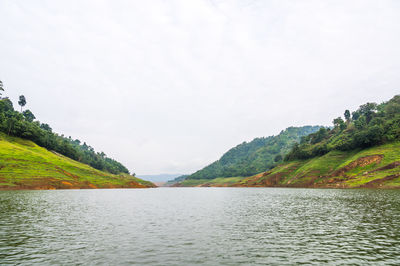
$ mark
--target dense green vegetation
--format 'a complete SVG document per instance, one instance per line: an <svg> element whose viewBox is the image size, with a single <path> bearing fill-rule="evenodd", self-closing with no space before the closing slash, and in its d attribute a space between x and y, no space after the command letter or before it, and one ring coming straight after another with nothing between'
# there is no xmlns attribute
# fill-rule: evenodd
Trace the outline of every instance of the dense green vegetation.
<svg viewBox="0 0 400 266"><path fill-rule="evenodd" d="M4 92L3 84L0 80L0 131L10 136L18 137L32 141L38 145L45 148L56 152L74 160L87 164L96 169L114 174L124 173L129 174L128 169L120 163L108 157L102 152L97 152L90 146L85 143L82 144L80 140L69 137L68 138L53 132L50 126L37 120L34 114L29 110L23 111L23 107L28 103L26 99L22 94L19 98L18 104L21 106L21 112L14 110L13 104L10 99L1 97L3 91Z"/></svg>
<svg viewBox="0 0 400 266"><path fill-rule="evenodd" d="M228 178L227 177L249 176L269 169L281 161L283 157L300 138L309 134L315 132L321 128L320 126L306 126L302 127L291 127L281 132L280 135L261 138L257 138L248 143L245 142L231 149L227 152L217 161L187 177L186 179L212 179L220 177Z"/></svg>
<svg viewBox="0 0 400 266"><path fill-rule="evenodd" d="M134 188L155 187L151 182L145 181L127 174L123 173L116 175L101 171L93 168L88 165L73 160L58 153L49 151L28 140L16 137L9 136L0 132L0 189L55 189L86 188Z"/></svg>
<svg viewBox="0 0 400 266"><path fill-rule="evenodd" d="M331 130L326 128L322 128L318 131L302 138L300 144L296 144L286 156L284 160L289 161L299 159L307 159L323 155L333 150L344 151L349 151L366 148L391 142L400 139L400 94L390 100L381 104L369 103L362 105L350 115L350 110L344 112L345 121L340 117L333 120L334 128Z"/></svg>

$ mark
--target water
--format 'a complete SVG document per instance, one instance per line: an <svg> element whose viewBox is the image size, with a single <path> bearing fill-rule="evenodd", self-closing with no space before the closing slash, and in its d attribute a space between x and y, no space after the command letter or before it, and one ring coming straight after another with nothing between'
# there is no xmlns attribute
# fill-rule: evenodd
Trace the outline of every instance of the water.
<svg viewBox="0 0 400 266"><path fill-rule="evenodd" d="M400 264L400 191L390 190L333 190L266 188L159 188L155 189L28 191L0 191L0 264L88 264L125 265L130 264L147 265L236 265L313 263L318 264Z"/></svg>

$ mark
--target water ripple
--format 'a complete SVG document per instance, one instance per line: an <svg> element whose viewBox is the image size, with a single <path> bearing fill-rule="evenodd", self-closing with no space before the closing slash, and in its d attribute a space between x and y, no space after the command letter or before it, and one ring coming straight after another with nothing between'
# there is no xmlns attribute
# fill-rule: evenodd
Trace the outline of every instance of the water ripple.
<svg viewBox="0 0 400 266"><path fill-rule="evenodd" d="M390 190L340 190L253 188L168 188L164 189L25 191L0 191L0 264L22 264L157 265L248 265L269 264L276 265L299 264L331 265L400 264L400 191Z"/></svg>

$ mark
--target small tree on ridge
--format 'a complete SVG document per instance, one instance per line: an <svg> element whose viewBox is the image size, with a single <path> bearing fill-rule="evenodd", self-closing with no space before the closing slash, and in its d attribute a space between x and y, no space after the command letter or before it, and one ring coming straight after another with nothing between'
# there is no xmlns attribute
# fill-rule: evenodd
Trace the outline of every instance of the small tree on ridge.
<svg viewBox="0 0 400 266"><path fill-rule="evenodd" d="M350 111L349 110L345 110L344 115L344 116L346 120L346 122L349 122L351 117Z"/></svg>
<svg viewBox="0 0 400 266"><path fill-rule="evenodd" d="M1 91L4 91L3 84L3 83L0 79L0 98L1 100L1 95L2 95Z"/></svg>
<svg viewBox="0 0 400 266"><path fill-rule="evenodd" d="M18 103L21 107L21 112L22 114L22 109L26 104L26 99L24 95L20 95L22 96L19 96L19 100Z"/></svg>

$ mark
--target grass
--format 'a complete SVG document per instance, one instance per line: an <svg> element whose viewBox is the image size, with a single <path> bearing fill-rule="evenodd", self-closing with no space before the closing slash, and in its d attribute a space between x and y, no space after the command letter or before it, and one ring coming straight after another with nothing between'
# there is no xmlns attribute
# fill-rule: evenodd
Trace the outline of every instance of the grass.
<svg viewBox="0 0 400 266"><path fill-rule="evenodd" d="M348 152L337 151L333 151L323 156L303 161L299 161L282 164L271 171L271 173L257 180L261 183L262 179L267 179L274 175L281 173L282 175L278 185L287 186L285 185L296 186L317 186L328 187L332 186L347 187L360 187L372 181L380 181L375 184L369 184L370 186L389 187L400 187L400 177L396 177L390 180L383 182L379 182L384 178L388 176L400 174L400 167L386 170L376 170L382 167L394 162L400 161L400 141L367 149ZM337 171L349 165L354 162L355 167L346 170L342 172ZM365 157L372 161L364 165L357 163ZM380 155L384 155L381 160L375 161L371 159ZM252 180L249 178L241 181L242 184L246 184L246 182ZM289 171L286 169L293 167Z"/></svg>
<svg viewBox="0 0 400 266"><path fill-rule="evenodd" d="M47 150L30 141L19 138L13 137L0 133L0 189L30 188L34 189L69 188L102 188L125 187L150 187L155 185L150 182L139 179L126 174L115 175L97 170L91 167L56 153Z"/></svg>
<svg viewBox="0 0 400 266"><path fill-rule="evenodd" d="M363 173L368 172L368 174L363 175L357 178L349 180L347 183L351 186L359 186L374 180L383 178L387 176L396 174L400 174L400 167L395 168L381 171L371 172L376 169L389 164L400 160L400 142L392 143L364 150L360 152L343 163L344 164L348 163L361 157L377 154L383 154L384 156L380 164L372 164L366 167L355 169L349 173L356 177ZM387 187L395 187L400 186L400 178L397 178L387 182L385 182Z"/></svg>

